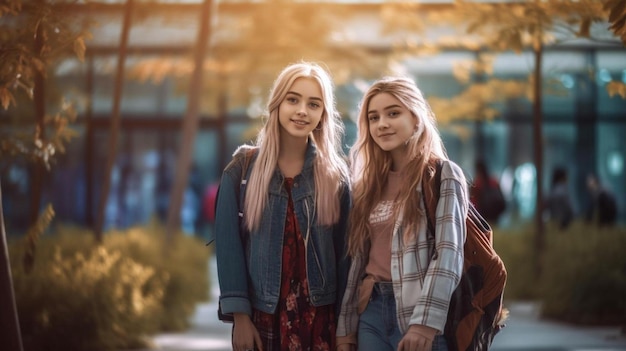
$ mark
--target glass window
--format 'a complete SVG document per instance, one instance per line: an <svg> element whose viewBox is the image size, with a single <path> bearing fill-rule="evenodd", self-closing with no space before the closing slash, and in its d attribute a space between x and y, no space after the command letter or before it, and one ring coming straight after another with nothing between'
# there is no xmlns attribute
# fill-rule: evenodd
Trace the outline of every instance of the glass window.
<svg viewBox="0 0 626 351"><path fill-rule="evenodd" d="M624 111L626 111L626 100L618 95L610 97L606 89L608 82L613 81L623 82L624 70L626 59L626 52L622 51L598 51L596 55L597 66L596 75L596 84L598 85L597 94L597 102L599 118L604 119L620 118L624 116Z"/></svg>
<svg viewBox="0 0 626 351"><path fill-rule="evenodd" d="M617 196L618 210L618 217L623 221L626 216L626 172L624 168L624 164L626 157L626 139L622 136L626 135L626 125L622 122L615 122L613 123L603 122L598 125L597 133L598 137L597 160L597 172L601 182Z"/></svg>

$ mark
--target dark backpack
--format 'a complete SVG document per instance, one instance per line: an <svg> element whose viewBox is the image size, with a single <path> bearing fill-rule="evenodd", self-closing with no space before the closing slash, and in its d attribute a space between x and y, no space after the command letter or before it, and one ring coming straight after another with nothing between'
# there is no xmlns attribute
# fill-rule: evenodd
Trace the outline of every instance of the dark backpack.
<svg viewBox="0 0 626 351"><path fill-rule="evenodd" d="M452 351L481 351L488 350L495 336L504 326L503 322L508 312L503 306L503 296L507 273L503 262L493 248L493 233L491 227L470 202L466 220L466 240L464 246L464 265L461 279L451 298L444 333L448 345L448 349ZM429 239L434 240L435 213L439 197L442 163L438 162L432 185L432 193L424 190ZM429 179L426 171L423 179Z"/></svg>

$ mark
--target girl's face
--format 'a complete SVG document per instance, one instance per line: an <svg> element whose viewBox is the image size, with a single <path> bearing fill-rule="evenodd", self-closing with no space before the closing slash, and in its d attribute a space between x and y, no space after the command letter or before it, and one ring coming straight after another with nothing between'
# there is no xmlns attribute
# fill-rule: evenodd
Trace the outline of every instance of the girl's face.
<svg viewBox="0 0 626 351"><path fill-rule="evenodd" d="M324 107L321 88L315 79L311 78L297 78L279 106L278 116L281 130L292 137L301 138L307 138L312 131L317 127L321 120L324 111Z"/></svg>
<svg viewBox="0 0 626 351"><path fill-rule="evenodd" d="M405 147L405 143L416 131L417 118L397 99L392 95L388 93L379 93L371 98L368 106L367 115L369 126L369 132L374 141L382 150L395 153L399 151L404 153Z"/></svg>

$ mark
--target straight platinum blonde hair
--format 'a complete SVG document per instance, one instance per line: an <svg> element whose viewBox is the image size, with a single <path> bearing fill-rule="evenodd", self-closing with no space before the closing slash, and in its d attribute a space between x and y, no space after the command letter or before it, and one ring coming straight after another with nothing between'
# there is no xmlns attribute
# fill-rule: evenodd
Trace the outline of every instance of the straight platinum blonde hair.
<svg viewBox="0 0 626 351"><path fill-rule="evenodd" d="M281 130L278 115L279 107L294 82L300 78L312 78L319 84L322 94L324 109L319 125L310 135L309 142L314 142L317 148L317 152L314 162L315 206L318 224L323 225L331 225L339 221L340 211L340 192L343 184L349 184L349 172L341 144L345 126L336 108L334 94L334 85L327 71L318 64L309 62L299 62L287 66L277 77L270 92L267 108L265 114L266 120L257 137L255 144L258 148L258 156L253 166L247 186L244 208L246 214L244 220L248 230L252 231L259 227L264 208L268 205L268 190L271 179L278 166L278 157L280 149L280 136Z"/></svg>
<svg viewBox="0 0 626 351"><path fill-rule="evenodd" d="M350 151L353 192L353 207L350 214L349 254L362 254L366 243L370 236L369 215L381 198L383 189L392 165L392 159L389 152L384 151L376 144L369 131L368 109L371 99L378 94L385 93L392 95L417 118L417 131L407 140L407 156L409 160L404 173L407 178L403 180L396 208L404 208L403 224L406 233L416 233L415 227L422 213L419 204L422 195L415 190L422 181L424 171L435 172L435 161L449 159L437 128L434 113L414 81L406 77L385 77L373 83L361 100L357 124L358 133L357 139Z"/></svg>

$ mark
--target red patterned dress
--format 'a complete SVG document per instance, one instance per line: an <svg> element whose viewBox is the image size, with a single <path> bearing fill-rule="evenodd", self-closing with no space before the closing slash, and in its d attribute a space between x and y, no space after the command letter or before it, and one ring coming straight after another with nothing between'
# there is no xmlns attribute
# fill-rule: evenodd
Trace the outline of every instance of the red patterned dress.
<svg viewBox="0 0 626 351"><path fill-rule="evenodd" d="M282 256L282 273L279 303L275 314L269 314L254 310L253 315L253 321L261 336L264 351L326 351L335 349L335 333L336 327L334 305L316 307L309 303L309 291L306 276L305 243L296 219L291 193L294 178L285 178L285 187L289 195L289 199L285 226L284 241Z"/></svg>

